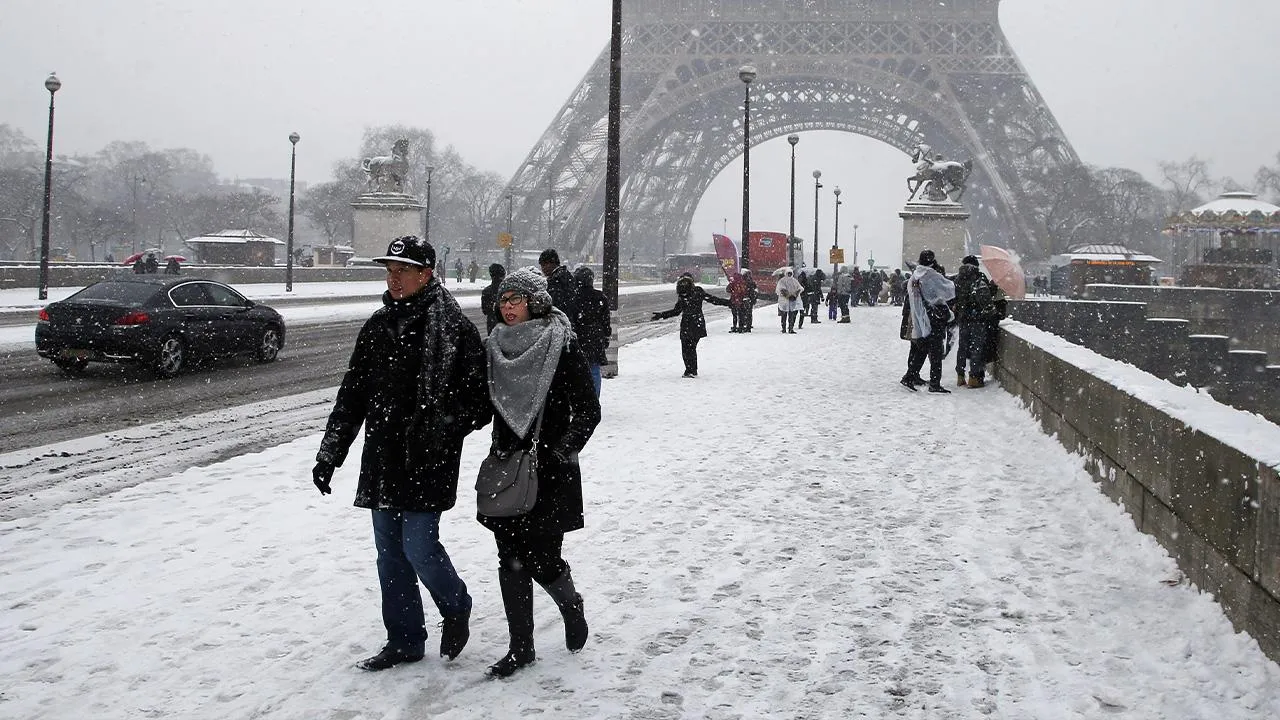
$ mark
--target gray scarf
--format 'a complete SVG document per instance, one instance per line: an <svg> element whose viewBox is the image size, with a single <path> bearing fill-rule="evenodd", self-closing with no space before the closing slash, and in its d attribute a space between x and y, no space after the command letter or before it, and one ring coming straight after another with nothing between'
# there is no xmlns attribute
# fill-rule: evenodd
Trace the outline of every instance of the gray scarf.
<svg viewBox="0 0 1280 720"><path fill-rule="evenodd" d="M487 339L489 395L496 411L519 437L524 438L543 407L562 352L574 336L569 319L561 310L554 308L547 315L514 325L498 324Z"/></svg>

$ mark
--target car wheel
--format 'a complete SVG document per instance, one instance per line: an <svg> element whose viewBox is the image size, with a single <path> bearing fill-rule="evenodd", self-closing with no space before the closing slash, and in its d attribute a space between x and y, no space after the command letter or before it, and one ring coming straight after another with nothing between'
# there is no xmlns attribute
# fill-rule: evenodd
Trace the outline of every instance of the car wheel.
<svg viewBox="0 0 1280 720"><path fill-rule="evenodd" d="M85 370L88 364L88 360L76 358L69 358L67 359L58 359L54 360L55 365L64 372L70 374L78 374Z"/></svg>
<svg viewBox="0 0 1280 720"><path fill-rule="evenodd" d="M185 367L185 343L178 335L172 334L165 337L160 343L157 349L155 364L155 370L162 377L172 377L178 374Z"/></svg>
<svg viewBox="0 0 1280 720"><path fill-rule="evenodd" d="M277 327L269 325L262 331L256 351L256 357L259 362L266 363L275 361L277 357L282 344L280 333Z"/></svg>

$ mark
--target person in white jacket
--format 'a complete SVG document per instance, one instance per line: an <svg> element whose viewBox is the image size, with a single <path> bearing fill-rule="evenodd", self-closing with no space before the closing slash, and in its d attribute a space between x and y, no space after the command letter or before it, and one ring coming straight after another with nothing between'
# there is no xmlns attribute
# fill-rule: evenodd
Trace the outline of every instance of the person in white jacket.
<svg viewBox="0 0 1280 720"><path fill-rule="evenodd" d="M780 319L782 332L794 334L796 321L802 306L801 296L803 292L803 285L794 277L792 268L787 268L784 275L777 281L776 290L778 297L778 312Z"/></svg>

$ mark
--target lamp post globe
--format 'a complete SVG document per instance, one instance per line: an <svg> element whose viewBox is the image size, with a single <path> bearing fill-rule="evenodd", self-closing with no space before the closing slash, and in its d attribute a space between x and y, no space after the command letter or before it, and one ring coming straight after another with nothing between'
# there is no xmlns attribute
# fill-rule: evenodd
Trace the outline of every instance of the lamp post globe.
<svg viewBox="0 0 1280 720"><path fill-rule="evenodd" d="M739 70L739 78L744 84L743 152L744 165L743 170L742 221L740 263L740 269L750 269L750 112L750 87L757 77L757 71L755 67L750 65L744 65Z"/></svg>
<svg viewBox="0 0 1280 720"><path fill-rule="evenodd" d="M295 203L296 155L296 146L300 139L300 135L296 131L289 134L288 139L291 144L291 160L287 242L286 251L286 292L292 292L293 276L294 241Z"/></svg>
<svg viewBox="0 0 1280 720"><path fill-rule="evenodd" d="M45 169L41 237L38 300L46 300L48 295L50 238L51 175L52 169L54 125L54 95L61 88L62 84L55 74L51 73L45 80L44 85L50 96L49 104L47 146Z"/></svg>

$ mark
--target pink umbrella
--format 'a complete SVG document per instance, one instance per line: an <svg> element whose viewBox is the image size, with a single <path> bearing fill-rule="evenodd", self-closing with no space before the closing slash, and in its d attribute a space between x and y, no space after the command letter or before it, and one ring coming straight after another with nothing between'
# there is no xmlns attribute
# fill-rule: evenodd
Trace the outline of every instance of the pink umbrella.
<svg viewBox="0 0 1280 720"><path fill-rule="evenodd" d="M175 260L179 262L186 262L189 260L185 257L180 255L169 255L164 257L164 260Z"/></svg>
<svg viewBox="0 0 1280 720"><path fill-rule="evenodd" d="M993 282L1003 290L1011 299L1025 299L1026 291L1025 274L1017 260L1009 251L996 246L982 245L980 249L982 261L986 268Z"/></svg>

